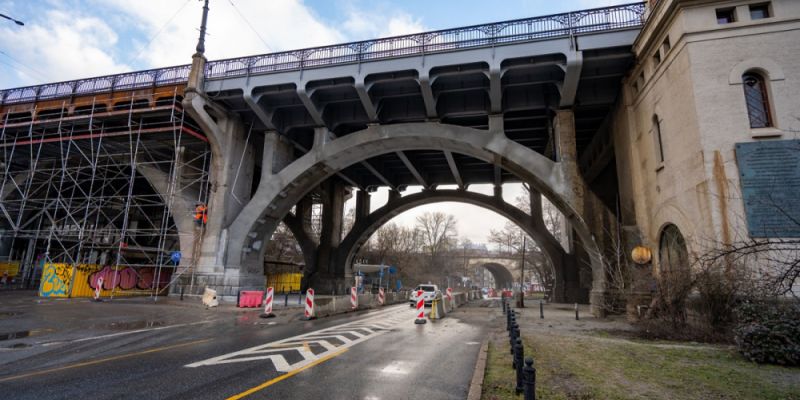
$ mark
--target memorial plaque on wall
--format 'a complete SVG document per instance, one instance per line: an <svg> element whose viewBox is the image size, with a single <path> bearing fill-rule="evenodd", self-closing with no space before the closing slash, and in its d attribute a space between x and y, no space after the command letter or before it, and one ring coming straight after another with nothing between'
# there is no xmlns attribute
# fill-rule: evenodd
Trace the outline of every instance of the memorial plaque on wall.
<svg viewBox="0 0 800 400"><path fill-rule="evenodd" d="M740 180L749 233L751 237L800 237L800 140L779 140L742 143L736 144L736 158L740 174Z"/></svg>

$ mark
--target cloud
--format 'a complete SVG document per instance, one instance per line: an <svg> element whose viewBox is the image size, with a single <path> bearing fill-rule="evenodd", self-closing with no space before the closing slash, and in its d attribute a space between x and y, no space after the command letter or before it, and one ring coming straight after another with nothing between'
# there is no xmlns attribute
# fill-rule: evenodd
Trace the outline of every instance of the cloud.
<svg viewBox="0 0 800 400"><path fill-rule="evenodd" d="M0 59L13 66L15 72L10 75L3 74L0 80L0 87L18 86L49 81L53 82L91 76L122 72L131 69L126 65L115 60L113 53L119 37L110 26L97 17L84 15L77 11L71 11L52 9L41 14L37 21L26 21L25 29L19 29L15 26L5 26L0 29L0 43L4 53Z"/></svg>
<svg viewBox="0 0 800 400"><path fill-rule="evenodd" d="M342 26L346 34L353 40L362 40L380 37L394 36L420 32L425 31L426 29L419 18L415 18L409 14L398 10L378 12L367 12L362 9L354 7L350 7L347 12L347 17Z"/></svg>
<svg viewBox="0 0 800 400"><path fill-rule="evenodd" d="M276 0L267 2L255 0L237 1L218 1L211 4L208 20L208 34L205 45L207 59L227 58L329 44L344 41L344 37L340 32L320 21L312 11L299 0ZM158 37L147 46L141 58L151 67L189 63L197 42L202 9L194 0L187 6L181 3L170 3L173 7L164 7L162 0L110 0L115 8L138 21L145 37L151 37L160 30ZM179 6L184 8L176 15L176 10Z"/></svg>

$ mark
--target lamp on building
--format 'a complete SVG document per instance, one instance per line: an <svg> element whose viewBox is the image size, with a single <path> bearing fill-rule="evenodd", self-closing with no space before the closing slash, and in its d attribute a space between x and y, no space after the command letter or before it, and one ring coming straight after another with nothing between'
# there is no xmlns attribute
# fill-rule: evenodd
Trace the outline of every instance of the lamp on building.
<svg viewBox="0 0 800 400"><path fill-rule="evenodd" d="M631 256L633 261L637 264L642 265L646 264L650 262L652 258L652 253L650 249L646 247L642 246L636 246L632 251Z"/></svg>
<svg viewBox="0 0 800 400"><path fill-rule="evenodd" d="M7 19L11 21L20 26L24 26L24 23L21 21L15 19L6 15L2 14L0 14L0 17Z"/></svg>

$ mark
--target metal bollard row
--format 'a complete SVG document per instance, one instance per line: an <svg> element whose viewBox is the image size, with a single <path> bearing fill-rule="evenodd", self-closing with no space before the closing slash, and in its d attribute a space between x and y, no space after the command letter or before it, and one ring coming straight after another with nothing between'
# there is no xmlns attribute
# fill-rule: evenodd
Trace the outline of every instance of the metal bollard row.
<svg viewBox="0 0 800 400"><path fill-rule="evenodd" d="M533 359L530 357L524 358L524 349L519 325L517 321L517 313L511 309L510 304L507 303L507 299L503 298L501 302L506 316L507 330L509 335L510 353L512 356L512 367L515 371L516 382L515 387L515 393L518 395L522 394L524 400L535 400L536 372ZM543 308L540 302L540 318L543 318Z"/></svg>

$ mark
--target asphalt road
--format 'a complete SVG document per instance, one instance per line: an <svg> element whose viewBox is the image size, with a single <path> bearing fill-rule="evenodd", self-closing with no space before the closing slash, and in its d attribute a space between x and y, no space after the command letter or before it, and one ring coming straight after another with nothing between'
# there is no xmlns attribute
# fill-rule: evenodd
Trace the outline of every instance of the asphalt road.
<svg viewBox="0 0 800 400"><path fill-rule="evenodd" d="M374 311L353 313L311 321L299 321L294 318L260 319L257 312L217 314L202 319L124 326L116 331L72 330L55 338L27 341L29 347L4 346L0 352L0 399L117 399L121 398L186 399L266 398L271 399L465 399L481 343L486 335L488 324L480 308L461 308L444 319L421 325L414 325L414 311L405 304ZM111 310L107 304L92 305L99 310Z"/></svg>

